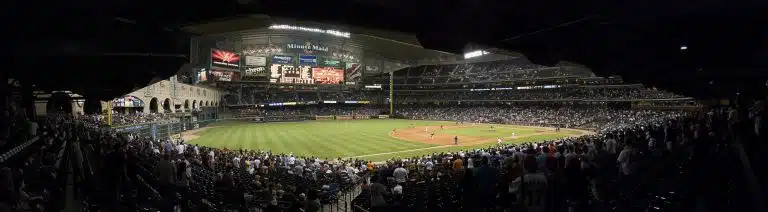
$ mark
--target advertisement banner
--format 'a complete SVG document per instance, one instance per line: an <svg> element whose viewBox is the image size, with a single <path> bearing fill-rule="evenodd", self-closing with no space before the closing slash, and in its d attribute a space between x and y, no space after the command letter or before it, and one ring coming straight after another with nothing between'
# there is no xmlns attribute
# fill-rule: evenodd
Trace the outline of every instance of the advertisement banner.
<svg viewBox="0 0 768 212"><path fill-rule="evenodd" d="M322 67L318 68L312 68L312 74L314 81L318 84L341 84L344 80L344 72L342 69L333 67Z"/></svg>
<svg viewBox="0 0 768 212"><path fill-rule="evenodd" d="M269 77L270 82L275 83L281 83L304 84L313 84L314 82L312 75L312 68L308 66L300 66L277 64L272 64L270 67L270 73Z"/></svg>
<svg viewBox="0 0 768 212"><path fill-rule="evenodd" d="M289 56L281 55L274 55L272 58L272 63L275 64L294 64L293 61L293 57Z"/></svg>
<svg viewBox="0 0 768 212"><path fill-rule="evenodd" d="M265 77L269 75L265 67L249 67L244 70L244 75L242 76L263 76Z"/></svg>
<svg viewBox="0 0 768 212"><path fill-rule="evenodd" d="M346 63L346 70L345 68L346 80L348 82L359 82L363 79L362 78L361 64L357 63Z"/></svg>
<svg viewBox="0 0 768 212"><path fill-rule="evenodd" d="M238 72L229 71L225 70L211 70L212 79L214 79L214 81L222 81L226 82L235 81L239 80L238 76Z"/></svg>
<svg viewBox="0 0 768 212"><path fill-rule="evenodd" d="M239 54L232 52L215 49L211 49L211 62L210 66L213 67L230 70L235 71L240 71L240 58Z"/></svg>
<svg viewBox="0 0 768 212"><path fill-rule="evenodd" d="M265 78L269 76L269 74L265 67L245 67L241 80L250 81L254 81L265 80Z"/></svg>
<svg viewBox="0 0 768 212"><path fill-rule="evenodd" d="M252 67L255 66L266 66L266 57L258 56L245 56L245 64L243 65Z"/></svg>
<svg viewBox="0 0 768 212"><path fill-rule="evenodd" d="M198 72L197 73L197 80L199 83L203 83L208 81L208 71L202 70Z"/></svg>
<svg viewBox="0 0 768 212"><path fill-rule="evenodd" d="M313 67L317 66L317 56L311 55L299 55L299 65L304 66L311 66Z"/></svg>
<svg viewBox="0 0 768 212"><path fill-rule="evenodd" d="M343 64L340 60L330 59L326 59L328 58L324 59L320 65L320 66L327 67L343 67L342 64Z"/></svg>
<svg viewBox="0 0 768 212"><path fill-rule="evenodd" d="M379 67L377 66L366 66L365 71L367 73L378 73L379 71Z"/></svg>

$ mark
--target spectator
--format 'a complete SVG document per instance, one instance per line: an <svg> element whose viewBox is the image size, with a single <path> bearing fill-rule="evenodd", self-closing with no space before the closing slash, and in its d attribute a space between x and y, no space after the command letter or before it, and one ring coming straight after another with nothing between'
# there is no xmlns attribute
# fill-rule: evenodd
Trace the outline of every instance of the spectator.
<svg viewBox="0 0 768 212"><path fill-rule="evenodd" d="M371 212L376 212L387 211L386 207L388 206L384 197L390 195L385 186L380 183L380 179L375 175L371 177L371 185L370 183L369 188L371 199Z"/></svg>

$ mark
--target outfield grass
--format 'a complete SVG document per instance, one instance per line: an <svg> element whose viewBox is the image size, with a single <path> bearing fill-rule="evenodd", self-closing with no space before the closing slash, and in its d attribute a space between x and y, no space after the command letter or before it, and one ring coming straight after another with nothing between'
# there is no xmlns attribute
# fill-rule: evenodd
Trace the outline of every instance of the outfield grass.
<svg viewBox="0 0 768 212"><path fill-rule="evenodd" d="M451 126L455 123L447 122L400 120L390 119L386 120L348 120L269 123L228 122L219 123L196 134L200 137L187 143L219 148L238 149L260 149L283 153L292 153L298 155L311 155L323 158L350 157L357 157L375 161L381 161L395 157L409 157L437 152L456 151L460 149L480 148L495 144L483 144L468 146L445 146L401 140L390 136L390 132L396 128L402 129L406 128L411 124L418 126ZM558 133L536 133L534 129L521 127L502 125L496 125L498 129L494 132L489 131L487 126L480 126L473 128L462 128L446 129L444 133L459 135L494 138L511 136L512 131L521 138L507 141L517 143L561 138L571 135L566 129Z"/></svg>

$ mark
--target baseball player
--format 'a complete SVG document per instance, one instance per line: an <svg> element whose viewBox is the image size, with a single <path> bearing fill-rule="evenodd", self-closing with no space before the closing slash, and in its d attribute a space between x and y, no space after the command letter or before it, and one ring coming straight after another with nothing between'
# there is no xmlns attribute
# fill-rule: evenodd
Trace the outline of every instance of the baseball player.
<svg viewBox="0 0 768 212"><path fill-rule="evenodd" d="M458 136L455 136L454 139L454 145L458 145Z"/></svg>
<svg viewBox="0 0 768 212"><path fill-rule="evenodd" d="M425 129L425 132L429 132L429 128L428 125Z"/></svg>
<svg viewBox="0 0 768 212"><path fill-rule="evenodd" d="M515 133L513 131L512 133L512 137L515 137Z"/></svg>
<svg viewBox="0 0 768 212"><path fill-rule="evenodd" d="M433 139L435 134L434 130L433 132L430 133L430 139Z"/></svg>
<svg viewBox="0 0 768 212"><path fill-rule="evenodd" d="M393 129L392 132L393 135L396 135L397 133L397 129Z"/></svg>
<svg viewBox="0 0 768 212"><path fill-rule="evenodd" d="M440 130L443 131L444 129L443 125L440 125Z"/></svg>
<svg viewBox="0 0 768 212"><path fill-rule="evenodd" d="M500 145L501 145L503 141L502 138L498 137L500 138L497 138L497 144Z"/></svg>

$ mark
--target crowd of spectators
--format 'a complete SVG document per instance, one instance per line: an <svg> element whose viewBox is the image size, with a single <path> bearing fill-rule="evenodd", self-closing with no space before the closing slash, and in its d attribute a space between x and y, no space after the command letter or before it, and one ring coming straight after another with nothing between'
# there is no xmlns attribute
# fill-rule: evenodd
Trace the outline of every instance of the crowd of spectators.
<svg viewBox="0 0 768 212"><path fill-rule="evenodd" d="M323 203L332 203L335 195L361 183L364 191L355 201L354 205L374 211L409 208L452 210L483 210L521 207L521 203L535 197L530 191L542 192L543 202L527 206L555 211L594 211L608 202L631 199L638 176L663 158L687 158L697 145L720 143L729 138L728 123L733 123L733 111L724 110L688 115L676 112L634 111L588 108L518 107L476 106L448 107L412 107L399 108L398 113L414 119L453 120L472 122L489 122L562 123L569 127L585 126L600 122L598 134L521 144L507 144L468 150L437 153L411 158L393 158L380 164L354 159L332 159L259 150L243 150L217 149L186 144L183 138L163 138L154 140L136 135L118 133L105 127L99 118L89 117L77 119L63 115L53 115L35 123L18 114L9 120L14 130L5 132L0 147L12 154L3 154L2 183L5 190L0 197L0 211L33 210L62 207L65 179L60 176L69 172L61 163L68 155L63 153L69 143L76 153L72 155L75 183L85 205L107 211L140 211L150 207L171 212L174 207L197 211L230 210L258 207L271 211L290 210L319 211ZM303 112L310 114L347 114L351 111L377 111L381 108L318 107L299 110L285 108L263 112L277 114ZM38 136L38 142L11 142ZM686 157L675 157L676 152L682 152ZM765 115L754 112L750 118ZM697 157L709 156L698 151ZM8 159L20 160L10 164Z"/></svg>
<svg viewBox="0 0 768 212"><path fill-rule="evenodd" d="M140 112L134 113L123 113L113 112L111 116L113 126L123 126L141 124L147 123L168 121L173 119L172 114L168 113L144 113ZM104 122L106 122L107 117L103 115L95 115L90 117L98 120Z"/></svg>
<svg viewBox="0 0 768 212"><path fill-rule="evenodd" d="M636 171L626 157L648 157L647 148L665 147L676 148L686 141L680 136L659 139L644 147L638 145L648 143L637 136L653 132L656 137L659 131L673 126L677 129L686 129L680 121L668 122L666 118L678 119L681 114L669 113L612 111L607 109L527 108L476 107L410 107L400 110L402 114L415 119L456 120L471 122L486 122L521 121L547 123L564 122L575 127L585 123L574 117L598 117L612 122L617 127L605 128L602 134L552 141L545 141L522 145L507 145L465 151L440 153L405 159L392 159L383 164L351 159L323 159L305 155L275 154L268 151L215 149L185 144L182 138L155 141L130 135L111 139L109 134L96 136L102 142L94 145L107 147L117 145L130 159L124 162L127 170L134 170L143 179L121 179L137 188L136 182L146 182L163 200L158 206L167 209L174 207L223 208L260 207L289 209L303 208L309 211L318 211L322 202L332 202L333 194L363 182L364 193L354 204L375 211L388 204L401 204L378 198L380 194L392 192L405 196L426 182L448 187L441 191L446 195L456 192L464 201L465 205L449 207L513 207L496 200L511 199L521 187L518 177L525 172L535 173L574 172L564 177L582 176L577 183L584 188L569 190L556 198L563 203L560 207L587 207L588 198L609 198L609 194L599 189L605 179L594 178L586 173L588 167L611 167L618 157L620 173L632 176ZM307 107L302 109L288 108L262 110L264 114L278 115L293 114L347 114L377 108L354 107ZM620 144L628 138L634 143ZM615 160L607 160L603 158L612 156ZM619 123L616 118L627 118ZM564 161L550 163L541 161ZM110 158L108 153L102 157ZM566 183L564 187L573 186Z"/></svg>
<svg viewBox="0 0 768 212"><path fill-rule="evenodd" d="M534 89L528 90L496 90L488 91L478 90L436 91L396 91L396 99L402 101L413 101L470 100L517 100L521 101L542 100L587 100L591 101L608 100L612 101L619 100L667 99L683 97L672 93L638 87L598 88L575 87L573 88Z"/></svg>
<svg viewBox="0 0 768 212"><path fill-rule="evenodd" d="M635 86L619 86L617 87L567 87L544 89L487 90L476 89L444 90L395 90L396 101L414 101L475 100L490 100L503 101L507 100L524 101L541 100L545 101L558 100L584 100L595 101L606 100L611 101L624 100L662 99L683 98L682 96L667 92ZM372 101L384 99L389 94L383 91L357 91L348 93L342 92L285 92L263 93L257 97L250 95L243 95L239 97L240 93L226 95L225 99L229 105L239 105L258 104L278 102L337 101L358 101L363 100Z"/></svg>
<svg viewBox="0 0 768 212"><path fill-rule="evenodd" d="M299 106L271 107L249 108L232 108L231 111L234 117L244 118L247 117L281 116L306 116L310 117L319 116L344 115L353 115L372 116L379 115L384 111L384 107L374 106L333 106L325 105L323 106Z"/></svg>
<svg viewBox="0 0 768 212"><path fill-rule="evenodd" d="M493 82L526 79L531 79L561 77L591 77L595 76L591 72L570 67L549 67L519 62L521 61L498 61L492 62L463 64L441 65L432 65L413 67L408 68L395 72L395 77L408 79L407 84L430 84L453 83L470 83Z"/></svg>
<svg viewBox="0 0 768 212"><path fill-rule="evenodd" d="M363 208L379 211L384 209L427 208L436 208L449 211L460 210L473 211L513 209L533 211L597 211L601 207L605 207L609 201L618 201L619 197L630 194L635 177L647 169L647 161L669 154L692 142L693 136L708 132L704 127L695 127L696 121L677 117L669 120L652 120L636 119L633 126L607 131L601 134L523 144L508 144L465 151L436 153L419 157L388 160L385 165L377 166L369 190L355 203ZM425 190L448 201L424 202L418 197ZM431 184L439 185L443 191L438 188L427 186ZM377 189L378 185L386 188Z"/></svg>
<svg viewBox="0 0 768 212"><path fill-rule="evenodd" d="M78 135L76 128L72 124L72 120L61 116L53 116L40 120L28 119L23 113L16 113L12 112L4 116L2 132L0 139L0 164L0 211L39 211L56 210L66 204L63 200L68 170L65 162L69 159L65 153L68 140L77 139Z"/></svg>
<svg viewBox="0 0 768 212"><path fill-rule="evenodd" d="M493 123L556 126L568 128L583 128L597 130L608 130L624 128L635 124L641 121L658 121L679 116L679 112L623 110L610 109L606 108L583 107L545 107L529 106L525 107L507 106L439 106L421 107L398 107L397 113L410 119L441 120L458 121L470 123Z"/></svg>

